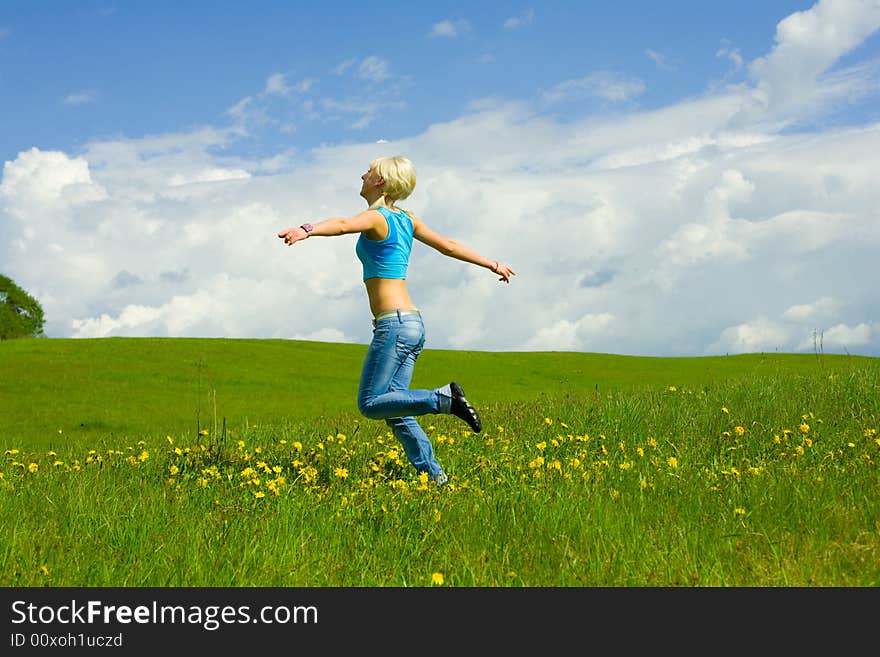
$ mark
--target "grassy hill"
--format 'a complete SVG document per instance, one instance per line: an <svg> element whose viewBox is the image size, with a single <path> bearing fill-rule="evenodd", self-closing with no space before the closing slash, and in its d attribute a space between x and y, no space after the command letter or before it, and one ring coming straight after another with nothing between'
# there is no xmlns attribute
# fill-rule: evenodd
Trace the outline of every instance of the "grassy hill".
<svg viewBox="0 0 880 657"><path fill-rule="evenodd" d="M341 417L357 416L356 394L365 345L262 339L112 338L104 339L37 339L0 342L0 446L53 446L60 442L125 439L194 433L217 422L236 427L292 422L313 424L319 432ZM499 403L582 397L612 391L660 389L670 386L702 388L733 380L747 380L766 375L807 373L822 368L844 371L879 362L871 358L806 354L755 354L719 357L661 358L566 352L482 352L427 349L419 359L412 387L437 387L454 379L462 383L471 399L485 409Z"/></svg>

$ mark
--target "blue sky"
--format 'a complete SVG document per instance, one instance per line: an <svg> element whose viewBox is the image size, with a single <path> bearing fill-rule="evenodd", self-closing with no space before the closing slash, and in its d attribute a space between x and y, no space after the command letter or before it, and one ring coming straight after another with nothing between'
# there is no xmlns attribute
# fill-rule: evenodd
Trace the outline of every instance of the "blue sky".
<svg viewBox="0 0 880 657"><path fill-rule="evenodd" d="M655 108L705 91L708 85L744 80L746 72L735 60L748 61L763 53L772 41L776 23L787 14L808 7L804 2L666 3L624 1L612 3L543 2L538 6L506 2L461 3L351 2L82 2L70 3L6 0L0 10L0 82L5 116L0 151L7 158L30 147L74 151L88 141L166 133L232 122L228 111L240 101L264 91L269 76L280 74L291 91L258 101L275 123L250 127L252 135L235 145L245 151L297 148L375 138L395 139L415 134L434 123L451 120L465 112L470 103L487 97L536 103L537 109L565 120L621 110L621 103L583 96L554 104L541 103L542 95L560 83L598 70L641 85L642 91L625 100L624 108ZM381 107L364 126L356 105ZM303 110L305 100L316 103L313 111ZM877 40L865 49L877 53ZM359 73L361 64L375 62Z"/></svg>
<svg viewBox="0 0 880 657"><path fill-rule="evenodd" d="M880 235L880 194L875 179L880 166L880 4L875 0L841 0L714 3L681 2L543 3L52 2L7 0L0 5L0 158L0 269L42 301L49 336L169 335L290 338L363 343L369 341L369 315L351 239L315 240L284 250L274 236L282 227L361 210L360 175L374 156L404 154L415 161L420 181L408 203L431 227L517 269L515 283L499 288L490 273L414 249L409 291L428 319L430 348L502 350L573 350L655 355L695 355L756 351L811 351L818 332L827 351L880 355L880 303L874 282Z"/></svg>

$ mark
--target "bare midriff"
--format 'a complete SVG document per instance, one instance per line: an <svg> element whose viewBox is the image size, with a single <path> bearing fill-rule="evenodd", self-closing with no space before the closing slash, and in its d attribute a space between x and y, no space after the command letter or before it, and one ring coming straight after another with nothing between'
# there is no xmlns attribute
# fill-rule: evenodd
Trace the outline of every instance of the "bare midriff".
<svg viewBox="0 0 880 657"><path fill-rule="evenodd" d="M403 309L416 309L408 294L405 279L370 278L364 281L367 290L371 312L375 316L384 311Z"/></svg>

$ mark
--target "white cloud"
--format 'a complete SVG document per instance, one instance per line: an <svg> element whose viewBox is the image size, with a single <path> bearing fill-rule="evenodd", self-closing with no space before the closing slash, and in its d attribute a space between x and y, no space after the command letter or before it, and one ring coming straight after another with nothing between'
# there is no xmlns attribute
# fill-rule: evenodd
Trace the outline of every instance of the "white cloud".
<svg viewBox="0 0 880 657"><path fill-rule="evenodd" d="M830 297L822 297L814 302L805 304L799 304L793 305L786 309L782 316L787 320L801 323L805 322L820 321L836 317L843 304L839 301Z"/></svg>
<svg viewBox="0 0 880 657"><path fill-rule="evenodd" d="M64 104L73 105L80 105L94 102L96 98L95 91L85 90L67 95L63 101Z"/></svg>
<svg viewBox="0 0 880 657"><path fill-rule="evenodd" d="M784 326L764 318L759 318L752 321L727 328L722 331L718 341L711 345L707 351L712 354L729 353L745 353L781 351L789 351L792 335L791 331Z"/></svg>
<svg viewBox="0 0 880 657"><path fill-rule="evenodd" d="M387 59L375 55L371 55L360 62L357 68L356 77L375 82L381 82L390 77L390 64Z"/></svg>
<svg viewBox="0 0 880 657"><path fill-rule="evenodd" d="M547 350L594 351L593 339L613 331L614 317L608 313L588 314L573 322L565 319L556 321L548 326L540 328L535 336L528 340L525 345L526 350Z"/></svg>
<svg viewBox="0 0 880 657"><path fill-rule="evenodd" d="M743 65L743 58L738 49L722 48L715 53L718 58L723 58L729 60L732 64L734 72L741 69Z"/></svg>
<svg viewBox="0 0 880 657"><path fill-rule="evenodd" d="M669 57L658 52L652 49L646 49L645 53L655 64L660 70L669 71L675 70L675 66L671 62Z"/></svg>
<svg viewBox="0 0 880 657"><path fill-rule="evenodd" d="M576 79L567 80L557 84L542 94L542 101L548 104L556 104L571 99L576 99L586 97L593 97L610 102L617 103L629 100L641 94L645 89L644 83L640 80L609 72L598 72Z"/></svg>
<svg viewBox="0 0 880 657"><path fill-rule="evenodd" d="M291 89L288 85L284 74L280 73L274 73L268 78L265 86L264 93L268 95L278 95L285 96L289 94Z"/></svg>
<svg viewBox="0 0 880 657"><path fill-rule="evenodd" d="M507 29L518 29L530 25L534 18L534 10L529 9L521 15L509 17L503 22L503 27Z"/></svg>
<svg viewBox="0 0 880 657"><path fill-rule="evenodd" d="M448 19L434 24L432 27L430 34L432 37L455 38L470 30L470 25L468 21L464 19L450 20Z"/></svg>
<svg viewBox="0 0 880 657"><path fill-rule="evenodd" d="M0 200L11 216L21 221L31 222L36 213L47 209L55 213L63 213L82 203L100 200L106 196L102 187L93 183L87 160L79 157L71 158L61 151L43 151L32 147L29 151L21 152L15 160L4 162L2 182L0 186ZM63 215L56 214L56 220L60 220Z"/></svg>
<svg viewBox="0 0 880 657"><path fill-rule="evenodd" d="M829 69L842 57L853 50L869 36L880 28L880 4L873 0L820 0L809 9L791 14L778 23L775 36L775 45L768 55L755 59L749 66L749 71L756 84L743 111L749 121L759 114L766 114L768 118L780 121L791 121L797 115L808 117L841 100L876 89L875 71L871 68L851 67L843 71L829 73Z"/></svg>
<svg viewBox="0 0 880 657"><path fill-rule="evenodd" d="M206 168L187 174L183 174L179 173L172 176L168 179L169 186L179 186L193 183L208 182L216 182L228 180L237 180L249 178L251 174L243 169L227 169L219 167Z"/></svg>

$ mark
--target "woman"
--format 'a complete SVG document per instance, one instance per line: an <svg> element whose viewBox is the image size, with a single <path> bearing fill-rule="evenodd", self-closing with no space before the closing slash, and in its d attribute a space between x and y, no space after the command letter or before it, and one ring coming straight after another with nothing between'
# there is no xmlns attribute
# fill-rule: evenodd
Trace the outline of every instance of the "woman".
<svg viewBox="0 0 880 657"><path fill-rule="evenodd" d="M331 218L312 224L307 223L280 231L277 235L289 246L313 236L335 236L360 232L355 251L362 264L364 281L373 315L373 337L363 365L358 396L358 406L361 413L370 419L384 419L403 448L409 460L418 472L424 472L440 486L449 479L435 457L431 443L414 416L442 413L455 415L465 421L476 434L482 430L481 418L456 381L434 390L409 390L415 363L424 345L425 331L421 315L409 296L406 285L407 270L413 237L449 257L487 268L507 284L515 272L502 262L491 260L450 239L431 230L422 220L397 206L397 202L407 198L415 188L416 176L412 163L402 156L373 159L367 172L363 174L360 194L369 206L367 210L349 218Z"/></svg>

